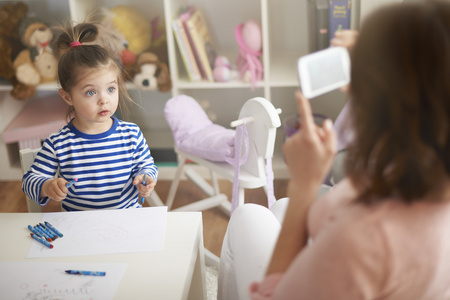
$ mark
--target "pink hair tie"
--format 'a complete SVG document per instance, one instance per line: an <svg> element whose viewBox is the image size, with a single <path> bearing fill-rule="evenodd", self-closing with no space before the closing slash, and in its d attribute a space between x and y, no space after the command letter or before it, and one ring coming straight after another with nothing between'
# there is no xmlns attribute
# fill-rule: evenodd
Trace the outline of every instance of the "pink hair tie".
<svg viewBox="0 0 450 300"><path fill-rule="evenodd" d="M71 48L78 46L81 46L82 45L81 42L77 41L73 42L71 42L70 45Z"/></svg>

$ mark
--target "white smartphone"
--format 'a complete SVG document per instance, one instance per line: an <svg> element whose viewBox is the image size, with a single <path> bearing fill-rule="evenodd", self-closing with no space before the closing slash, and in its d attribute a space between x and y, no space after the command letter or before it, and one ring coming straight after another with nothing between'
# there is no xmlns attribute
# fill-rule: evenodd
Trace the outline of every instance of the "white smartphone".
<svg viewBox="0 0 450 300"><path fill-rule="evenodd" d="M350 83L350 58L347 49L343 47L331 47L324 50L322 50L306 55L299 58L297 66L300 85L303 94L308 98L313 98L336 89L337 89Z"/></svg>

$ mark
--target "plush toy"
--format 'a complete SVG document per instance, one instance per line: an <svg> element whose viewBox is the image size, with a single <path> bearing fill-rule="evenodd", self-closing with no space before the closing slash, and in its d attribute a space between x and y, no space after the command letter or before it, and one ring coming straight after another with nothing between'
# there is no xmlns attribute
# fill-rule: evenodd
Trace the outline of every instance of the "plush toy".
<svg viewBox="0 0 450 300"><path fill-rule="evenodd" d="M225 82L233 79L237 77L237 72L236 72L226 56L217 56L215 59L214 63L213 76L216 82Z"/></svg>
<svg viewBox="0 0 450 300"><path fill-rule="evenodd" d="M105 17L103 22L110 20L116 29L123 37L125 41L126 48L122 51L121 60L128 74L133 80L137 87L144 90L158 90L161 92L166 92L171 90L172 85L167 64L167 51L166 40L163 27L160 23L158 18L149 21L137 10L125 5L117 5L104 12Z"/></svg>
<svg viewBox="0 0 450 300"><path fill-rule="evenodd" d="M41 83L48 82L55 80L57 76L57 69L58 61L50 47L50 43L53 37L53 33L47 24L43 20L36 18L28 17L21 20L19 32L22 42L27 48L21 51L14 61L13 65L16 72L16 76L19 82L29 85L37 85Z"/></svg>
<svg viewBox="0 0 450 300"><path fill-rule="evenodd" d="M253 20L248 21L238 25L235 29L235 37L240 48L238 57L236 63L238 69L241 77L244 81L251 81L253 89L256 85L256 81L263 79L263 67L260 58L262 54L262 36L261 27L259 23Z"/></svg>
<svg viewBox="0 0 450 300"><path fill-rule="evenodd" d="M143 90L155 90L157 89L161 92L167 92L171 90L172 86L171 79L169 75L168 67L165 63L161 62L155 54L151 52L145 52L138 56L137 62L138 70L134 77L134 82L137 87Z"/></svg>
<svg viewBox="0 0 450 300"><path fill-rule="evenodd" d="M109 9L109 13L108 17L111 18L112 22L117 29L124 37L126 41L128 50L137 55L149 49L151 45L152 29L150 22L137 10L127 5L118 5Z"/></svg>
<svg viewBox="0 0 450 300"><path fill-rule="evenodd" d="M4 77L12 87L11 93L12 97L18 100L25 100L34 96L36 92L36 88L19 82L17 79L13 65L13 61L20 51L24 49L24 46L20 40L19 33L19 28L21 20L25 17L28 11L28 6L20 1L16 3L9 3L0 7L0 77Z"/></svg>

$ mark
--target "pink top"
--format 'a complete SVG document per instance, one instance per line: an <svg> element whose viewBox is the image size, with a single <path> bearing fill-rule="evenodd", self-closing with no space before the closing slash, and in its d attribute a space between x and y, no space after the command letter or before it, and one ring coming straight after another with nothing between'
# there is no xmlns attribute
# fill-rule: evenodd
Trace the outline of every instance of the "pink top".
<svg viewBox="0 0 450 300"><path fill-rule="evenodd" d="M374 205L370 207L357 204L348 204L355 198L355 190L347 178L335 186L331 192L313 205L310 212L308 222L309 232L313 240L296 258L289 269L283 274L273 274L267 277L260 283L255 283L250 287L252 299L315 299L343 299L347 300L356 299L420 299L425 300L450 299L450 199L444 202L424 202L407 205L395 199Z"/></svg>

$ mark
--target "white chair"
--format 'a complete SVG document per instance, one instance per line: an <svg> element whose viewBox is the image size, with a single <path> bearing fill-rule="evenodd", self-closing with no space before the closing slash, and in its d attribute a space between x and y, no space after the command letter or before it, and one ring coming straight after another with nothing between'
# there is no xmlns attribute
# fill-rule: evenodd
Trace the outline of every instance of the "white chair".
<svg viewBox="0 0 450 300"><path fill-rule="evenodd" d="M271 159L273 155L276 136L276 130L281 124L278 114L282 111L275 108L270 101L260 97L256 97L245 102L240 111L239 120L232 122L231 127L241 126L245 126L248 134L248 158L239 169L239 175L237 180L233 183L233 188L237 189L237 205L244 204L244 193L245 189L252 189L264 187L269 197L273 190L273 178L271 164ZM231 209L231 205L226 195L220 193L216 174L232 182L235 180L236 169L229 163L222 161L214 161L203 158L195 154L184 151L175 145L175 151L178 156L178 167L175 176L171 185L166 203L169 209L172 207L178 186L184 171L185 175L197 185L201 190L207 194L208 198L174 209L174 211L193 211L206 210L210 208L218 206L223 209L226 213L230 214ZM193 161L198 165L209 169L212 185L196 172L192 166L185 164L186 160ZM196 116L182 111L179 113L181 118L196 118ZM238 134L236 134L234 145L238 144ZM191 102L196 105L197 103Z"/></svg>
<svg viewBox="0 0 450 300"><path fill-rule="evenodd" d="M23 174L24 174L29 170L30 170L36 156L40 149L41 148L29 149L31 148L27 148L26 149L22 149L18 152L20 153L20 158L21 166ZM28 212L42 212L41 206L39 204L32 200L27 196L26 195L26 200L27 204Z"/></svg>

